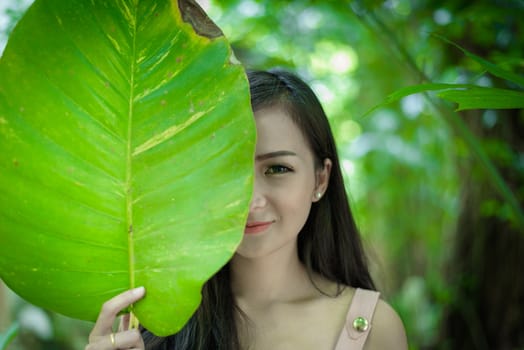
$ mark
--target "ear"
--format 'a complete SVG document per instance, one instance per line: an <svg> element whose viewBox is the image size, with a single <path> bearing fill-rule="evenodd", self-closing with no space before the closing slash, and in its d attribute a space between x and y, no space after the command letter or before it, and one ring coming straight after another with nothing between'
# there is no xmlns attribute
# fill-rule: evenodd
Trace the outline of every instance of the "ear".
<svg viewBox="0 0 524 350"><path fill-rule="evenodd" d="M313 195L312 199L313 203L319 201L325 193L327 189L329 182L330 175L332 166L332 161L328 158L324 159L322 168L318 169L316 173L316 184Z"/></svg>

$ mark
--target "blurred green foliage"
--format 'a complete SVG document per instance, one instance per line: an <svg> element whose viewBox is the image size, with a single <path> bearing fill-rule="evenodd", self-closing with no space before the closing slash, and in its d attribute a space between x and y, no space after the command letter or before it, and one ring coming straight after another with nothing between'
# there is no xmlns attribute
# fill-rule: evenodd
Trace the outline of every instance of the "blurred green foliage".
<svg viewBox="0 0 524 350"><path fill-rule="evenodd" d="M15 322L8 328L4 334L0 333L0 350L4 350L7 349L8 345L11 343L18 333L19 327L18 323Z"/></svg>
<svg viewBox="0 0 524 350"><path fill-rule="evenodd" d="M519 86L490 74L477 61L431 34L437 33L498 66L520 76L524 70L523 0L438 1L434 0L349 0L329 1L307 0L283 1L257 0L201 0L201 4L222 29L233 45L238 59L249 68L283 67L296 71L310 83L321 99L332 124L337 140L351 200L369 253L374 276L383 295L399 312L406 326L411 349L443 349L458 348L444 330L450 308L461 304L475 343L460 348L494 349L483 325L488 321L475 306L464 301L466 290L474 290L482 280L493 280L497 274L515 274L514 271L497 270L497 262L491 263L495 272L486 278L473 272L466 275L457 270L456 258L462 230L477 223L464 216L464 207L474 205L478 213L474 220L496 219L508 225L508 232L495 230L494 239L503 241L516 224L508 206L495 191L470 203L469 189L495 188L483 168L478 166L474 151L462 136L455 121L459 120L476 141L519 202L524 202L524 148L517 138L500 136L518 134L507 122L513 120L518 127L524 119L522 110L517 111L511 118L494 109L452 117L456 104L436 99L430 94L413 94L364 116L371 109L393 92L409 86L426 82L475 85L519 90ZM524 348L524 341L514 337L507 342L507 349ZM473 249L488 244L480 234L478 240L469 242ZM516 310L512 320L521 322L521 314ZM521 289L515 288L516 298L522 299ZM523 257L522 245L513 245ZM524 325L516 323L513 328L524 329ZM26 348L14 345L13 350Z"/></svg>

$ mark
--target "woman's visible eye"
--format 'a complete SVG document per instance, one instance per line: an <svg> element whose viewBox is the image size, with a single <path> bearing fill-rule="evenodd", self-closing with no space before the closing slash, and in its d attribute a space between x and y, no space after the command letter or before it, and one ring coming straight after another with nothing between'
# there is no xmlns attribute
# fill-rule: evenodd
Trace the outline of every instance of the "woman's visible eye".
<svg viewBox="0 0 524 350"><path fill-rule="evenodd" d="M267 168L265 172L265 175L276 175L288 173L293 171L291 168L283 165L272 165Z"/></svg>

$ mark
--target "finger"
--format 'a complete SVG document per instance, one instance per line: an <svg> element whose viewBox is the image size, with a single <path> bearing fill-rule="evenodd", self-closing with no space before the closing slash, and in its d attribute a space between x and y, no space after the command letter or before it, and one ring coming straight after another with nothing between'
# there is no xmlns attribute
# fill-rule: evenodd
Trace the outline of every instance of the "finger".
<svg viewBox="0 0 524 350"><path fill-rule="evenodd" d="M111 342L110 336L108 339L108 344L111 348L116 349L126 349L135 348L144 349L144 344L140 332L136 329L126 331L117 333L114 336L115 342L114 346Z"/></svg>
<svg viewBox="0 0 524 350"><path fill-rule="evenodd" d="M111 333L100 336L95 336L91 337L90 342L85 348L85 350L103 350L126 349L137 349L144 350L145 346L140 331L137 329L130 330L116 333Z"/></svg>
<svg viewBox="0 0 524 350"><path fill-rule="evenodd" d="M112 330L114 322L118 313L126 307L140 299L145 295L145 291L144 287L139 287L124 292L105 302L102 307L99 315L91 334L91 336L99 336L109 334Z"/></svg>
<svg viewBox="0 0 524 350"><path fill-rule="evenodd" d="M119 328L118 326L118 331L124 331L130 328L129 327L130 314L125 314L120 317Z"/></svg>

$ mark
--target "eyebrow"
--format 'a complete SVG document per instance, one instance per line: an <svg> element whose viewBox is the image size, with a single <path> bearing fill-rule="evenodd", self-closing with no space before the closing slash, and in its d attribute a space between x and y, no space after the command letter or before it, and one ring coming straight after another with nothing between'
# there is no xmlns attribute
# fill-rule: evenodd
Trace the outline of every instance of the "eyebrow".
<svg viewBox="0 0 524 350"><path fill-rule="evenodd" d="M297 156L297 154L291 151L282 150L280 151L271 152L259 155L256 156L256 160L264 160L277 157L286 156Z"/></svg>

